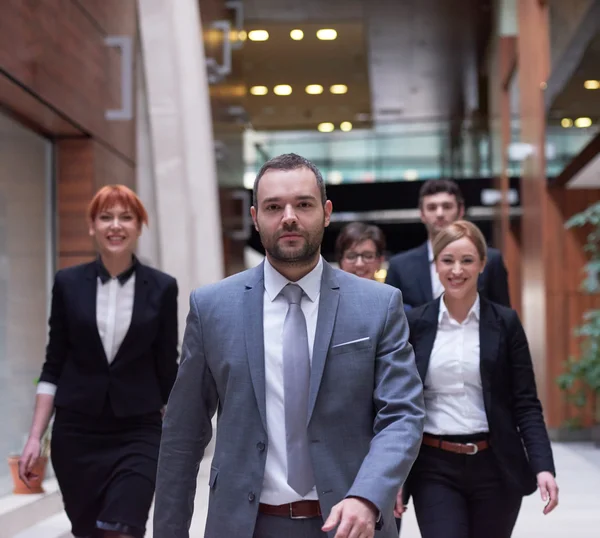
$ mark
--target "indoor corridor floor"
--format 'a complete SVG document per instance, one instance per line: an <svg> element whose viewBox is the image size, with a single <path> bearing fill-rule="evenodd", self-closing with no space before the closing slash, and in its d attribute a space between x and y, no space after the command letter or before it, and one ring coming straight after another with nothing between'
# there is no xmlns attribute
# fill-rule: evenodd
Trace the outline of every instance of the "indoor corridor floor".
<svg viewBox="0 0 600 538"><path fill-rule="evenodd" d="M598 538L600 526L600 450L584 443L570 444L555 443L553 447L556 461L560 491L560 505L555 512L547 516L542 515L543 504L538 492L525 499L516 528L512 538L530 538L538 536L548 538ZM207 507L208 475L212 455L209 450L200 468L194 518L189 538L202 538ZM14 536L14 538L70 538L68 519L61 513L50 518L35 526ZM405 517L401 538L420 538L413 510L411 508ZM146 538L160 538L153 536L151 523Z"/></svg>

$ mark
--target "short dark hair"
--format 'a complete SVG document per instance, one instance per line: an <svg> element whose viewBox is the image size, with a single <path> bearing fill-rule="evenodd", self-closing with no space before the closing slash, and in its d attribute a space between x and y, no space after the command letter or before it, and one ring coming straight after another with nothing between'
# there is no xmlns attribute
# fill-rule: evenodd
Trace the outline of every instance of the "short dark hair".
<svg viewBox="0 0 600 538"><path fill-rule="evenodd" d="M253 204L257 211L258 209L257 195L259 182L263 175L269 170L276 170L289 171L301 168L306 168L312 171L315 176L318 187L320 191L322 204L325 205L327 199L325 183L321 173L318 169L312 162L305 158L293 153L289 153L280 155L271 159L263 164L256 177L253 188Z"/></svg>
<svg viewBox="0 0 600 538"><path fill-rule="evenodd" d="M457 203L459 207L464 207L465 204L463 195L458 185L455 181L447 179L433 179L425 182L420 189L418 207L422 208L424 197L434 195L440 193L446 193L455 196Z"/></svg>
<svg viewBox="0 0 600 538"><path fill-rule="evenodd" d="M341 261L346 251L353 245L370 239L374 242L379 256L383 255L386 247L386 242L385 237L381 229L375 225L371 225L361 222L352 222L343 227L337 237L335 247L335 253L338 263Z"/></svg>

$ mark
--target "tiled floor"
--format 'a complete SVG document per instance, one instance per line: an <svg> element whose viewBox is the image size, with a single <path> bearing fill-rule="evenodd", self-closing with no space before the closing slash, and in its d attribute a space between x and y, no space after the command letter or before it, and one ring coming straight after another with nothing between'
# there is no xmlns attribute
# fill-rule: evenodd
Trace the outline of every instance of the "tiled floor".
<svg viewBox="0 0 600 538"><path fill-rule="evenodd" d="M543 504L537 492L525 499L513 538L530 538L539 536L546 538L598 538L600 526L600 451L589 444L554 444L554 452L557 464L560 493L560 505L555 512L547 516L542 515ZM195 514L190 535L191 538L202 538L206 508L208 473L210 466L210 454L207 454L199 472ZM18 534L13 538L69 538L68 522L64 514L59 514L26 531ZM421 538L412 509L405 516L401 538ZM153 538L151 526L146 537Z"/></svg>

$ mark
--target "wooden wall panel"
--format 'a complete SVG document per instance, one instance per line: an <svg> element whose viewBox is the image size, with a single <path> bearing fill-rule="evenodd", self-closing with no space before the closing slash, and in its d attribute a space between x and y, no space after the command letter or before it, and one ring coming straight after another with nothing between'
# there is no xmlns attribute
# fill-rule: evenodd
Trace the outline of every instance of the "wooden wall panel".
<svg viewBox="0 0 600 538"><path fill-rule="evenodd" d="M100 24L83 8L83 4L103 4L107 2L87 2L72 0L40 0L34 1L8 0L0 3L0 69L46 106L71 121L85 133L102 140L116 151L133 161L135 157L134 120L121 122L107 121L104 114L107 109L120 107L121 77L120 70L121 60L119 52L103 44L107 33L103 30L104 21ZM112 2L104 8L112 21L120 21L115 28L122 34L136 36L136 13L135 0L120 0ZM31 113L18 96L0 94L0 100L7 107L26 117Z"/></svg>

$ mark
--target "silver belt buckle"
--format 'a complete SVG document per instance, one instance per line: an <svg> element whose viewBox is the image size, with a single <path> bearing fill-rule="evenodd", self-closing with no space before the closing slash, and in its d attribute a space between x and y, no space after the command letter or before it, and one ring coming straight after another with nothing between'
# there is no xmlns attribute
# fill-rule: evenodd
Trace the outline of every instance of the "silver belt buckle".
<svg viewBox="0 0 600 538"><path fill-rule="evenodd" d="M464 445L473 449L473 451L471 452L466 453L466 455L476 455L479 451L478 447L476 444L472 443L467 443Z"/></svg>
<svg viewBox="0 0 600 538"><path fill-rule="evenodd" d="M289 515L290 519L294 520L298 520L309 519L309 517L307 516L295 516L293 513L293 503L289 503Z"/></svg>

